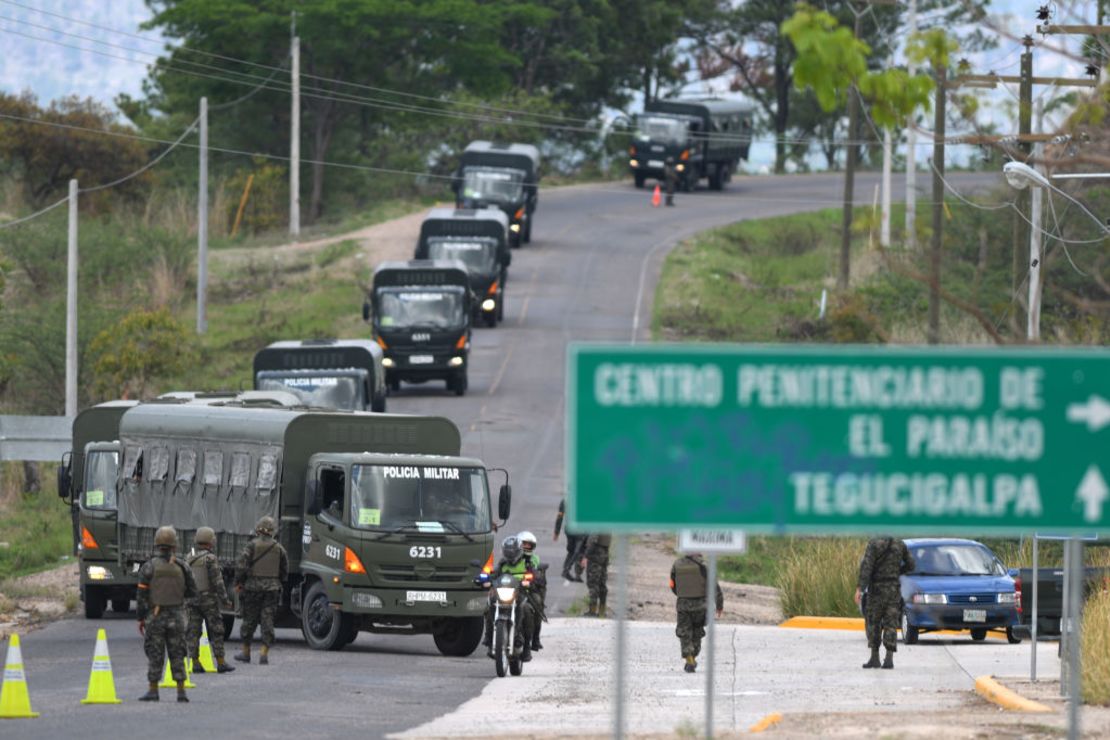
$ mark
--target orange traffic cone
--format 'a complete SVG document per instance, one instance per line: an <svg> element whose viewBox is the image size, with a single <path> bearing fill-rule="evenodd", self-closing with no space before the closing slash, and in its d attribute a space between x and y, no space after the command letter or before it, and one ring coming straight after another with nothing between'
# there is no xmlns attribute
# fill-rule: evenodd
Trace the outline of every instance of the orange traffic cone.
<svg viewBox="0 0 1110 740"><path fill-rule="evenodd" d="M32 711L23 666L20 643L18 635L12 633L8 649L4 670L2 687L0 687L0 719L13 718L32 718L39 717L38 713Z"/></svg>
<svg viewBox="0 0 1110 740"><path fill-rule="evenodd" d="M81 704L118 704L122 702L117 698L108 648L105 629L101 628L98 631L90 677L86 698L82 700Z"/></svg>
<svg viewBox="0 0 1110 740"><path fill-rule="evenodd" d="M659 207L661 203L661 189L659 184L656 184L652 195L651 202L653 207Z"/></svg>

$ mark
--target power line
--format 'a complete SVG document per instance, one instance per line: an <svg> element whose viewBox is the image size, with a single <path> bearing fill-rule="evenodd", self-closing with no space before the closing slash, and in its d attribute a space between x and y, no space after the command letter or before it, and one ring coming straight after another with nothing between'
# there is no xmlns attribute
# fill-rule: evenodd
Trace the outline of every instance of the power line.
<svg viewBox="0 0 1110 740"><path fill-rule="evenodd" d="M0 229L4 229L36 218L56 208L69 200L68 196L36 212L24 217L10 221L0 223Z"/></svg>
<svg viewBox="0 0 1110 740"><path fill-rule="evenodd" d="M81 188L78 192L85 193L90 193L114 187L138 176L155 166L179 145L187 135L189 135L196 127L200 120L198 116L186 129L182 134L161 153L139 169L129 174L111 182L100 185L87 188Z"/></svg>

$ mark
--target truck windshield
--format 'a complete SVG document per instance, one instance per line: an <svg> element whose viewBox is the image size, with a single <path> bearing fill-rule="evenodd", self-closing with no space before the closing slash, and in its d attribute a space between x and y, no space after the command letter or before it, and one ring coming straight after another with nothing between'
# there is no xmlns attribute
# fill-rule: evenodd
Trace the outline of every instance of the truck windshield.
<svg viewBox="0 0 1110 740"><path fill-rule="evenodd" d="M82 496L84 508L112 510L117 509L116 483L118 464L118 451L90 451L86 456L85 471L85 484Z"/></svg>
<svg viewBox="0 0 1110 740"><path fill-rule="evenodd" d="M442 533L447 532L483 533L491 530L492 525L486 477L484 469L446 466L389 465L354 465L351 477L351 524L359 529L390 530L411 526L417 531Z"/></svg>
<svg viewBox="0 0 1110 740"><path fill-rule="evenodd" d="M511 169L467 167L464 172L463 181L463 198L500 203L519 203L523 198L523 185L524 173L519 170Z"/></svg>
<svg viewBox="0 0 1110 740"><path fill-rule="evenodd" d="M430 238L428 241L429 259L456 259L462 261L471 273L488 274L494 272L497 246L496 240L490 239L472 239Z"/></svg>
<svg viewBox="0 0 1110 740"><path fill-rule="evenodd" d="M362 391L363 383L360 378L352 376L304 375L265 371L258 373L258 390L279 390L291 392L305 405L332 409L353 410L363 409L365 405Z"/></svg>
<svg viewBox="0 0 1110 740"><path fill-rule="evenodd" d="M1005 575L1005 569L995 556L985 547L968 544L946 544L942 545L914 547L912 551L916 566L915 573L922 574L951 576L970 575L985 575L998 576Z"/></svg>
<svg viewBox="0 0 1110 740"><path fill-rule="evenodd" d="M637 138L643 141L653 141L665 143L685 143L687 136L687 126L685 122L674 118L659 116L639 116L636 121L637 129Z"/></svg>
<svg viewBox="0 0 1110 740"><path fill-rule="evenodd" d="M402 288L398 289L379 289L379 295L377 320L380 327L389 328L397 328L428 327L438 329L446 329L464 326L465 320L461 291L448 291L431 288L427 289Z"/></svg>

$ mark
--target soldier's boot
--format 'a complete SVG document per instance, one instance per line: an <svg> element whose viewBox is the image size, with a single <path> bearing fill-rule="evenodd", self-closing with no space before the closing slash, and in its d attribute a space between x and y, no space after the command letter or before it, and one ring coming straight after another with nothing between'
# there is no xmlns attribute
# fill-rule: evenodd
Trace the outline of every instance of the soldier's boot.
<svg viewBox="0 0 1110 740"><path fill-rule="evenodd" d="M268 655L269 651L269 646L265 645L261 646L259 662L262 665L269 665Z"/></svg>
<svg viewBox="0 0 1110 740"><path fill-rule="evenodd" d="M533 637L531 643L531 650L542 650L543 648L542 644L540 641L541 624L540 624L538 618L535 627Z"/></svg>
<svg viewBox="0 0 1110 740"><path fill-rule="evenodd" d="M884 669L894 669L893 658L893 651L888 649L885 654L885 656L881 666Z"/></svg>
<svg viewBox="0 0 1110 740"><path fill-rule="evenodd" d="M251 652L250 643L244 642L241 647L241 651L232 657L237 661L247 663L251 663Z"/></svg>
<svg viewBox="0 0 1110 740"><path fill-rule="evenodd" d="M862 667L866 669L879 668L881 664L879 658L879 650L877 647L871 649L871 653L869 661L863 664Z"/></svg>
<svg viewBox="0 0 1110 740"><path fill-rule="evenodd" d="M182 703L188 703L189 700L186 694L185 681L177 681L177 702Z"/></svg>
<svg viewBox="0 0 1110 740"><path fill-rule="evenodd" d="M697 664L694 656L685 656L685 660L684 671L688 673L695 673Z"/></svg>
<svg viewBox="0 0 1110 740"><path fill-rule="evenodd" d="M596 616L600 618L607 618L606 602L603 598L599 602Z"/></svg>
<svg viewBox="0 0 1110 740"><path fill-rule="evenodd" d="M220 674L225 673L232 672L235 670L234 666L226 664L224 656L219 656L217 660L216 672Z"/></svg>
<svg viewBox="0 0 1110 740"><path fill-rule="evenodd" d="M198 657L190 658L193 673L201 674L206 673L206 671L203 666Z"/></svg>
<svg viewBox="0 0 1110 740"><path fill-rule="evenodd" d="M597 603L594 601L590 601L588 609L586 616L594 617L598 616L597 607Z"/></svg>
<svg viewBox="0 0 1110 740"><path fill-rule="evenodd" d="M151 682L149 685L148 692L139 698L139 701L159 701L158 682Z"/></svg>

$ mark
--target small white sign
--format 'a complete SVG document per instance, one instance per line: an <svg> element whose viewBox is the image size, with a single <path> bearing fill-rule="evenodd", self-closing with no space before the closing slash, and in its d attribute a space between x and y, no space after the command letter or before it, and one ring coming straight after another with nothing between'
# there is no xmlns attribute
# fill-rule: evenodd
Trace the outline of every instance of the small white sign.
<svg viewBox="0 0 1110 740"><path fill-rule="evenodd" d="M680 552L687 553L692 552L722 554L744 554L746 550L746 536L743 530L680 530L678 548Z"/></svg>

